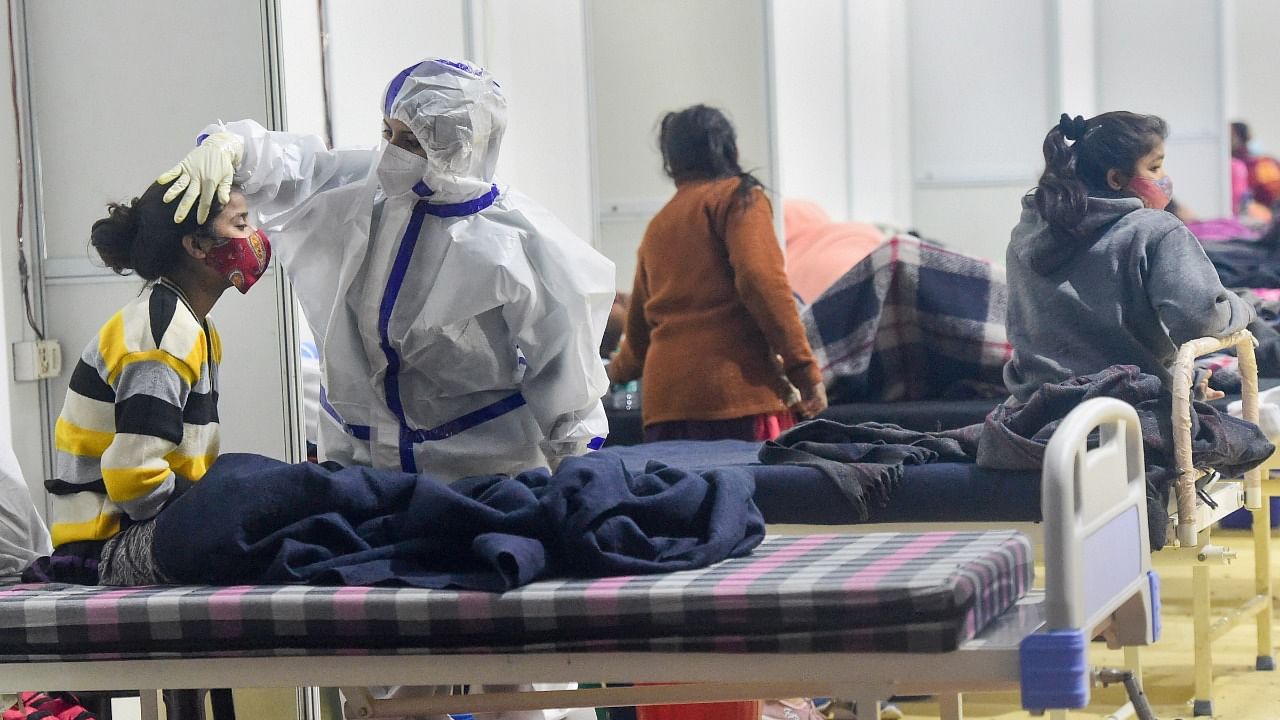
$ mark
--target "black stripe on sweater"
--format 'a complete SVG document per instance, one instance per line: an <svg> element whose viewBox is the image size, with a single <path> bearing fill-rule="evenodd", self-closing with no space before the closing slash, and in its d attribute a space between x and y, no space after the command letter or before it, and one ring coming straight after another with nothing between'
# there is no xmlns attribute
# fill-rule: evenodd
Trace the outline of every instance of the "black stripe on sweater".
<svg viewBox="0 0 1280 720"><path fill-rule="evenodd" d="M97 401L115 403L115 392L99 375L96 369L84 362L84 360L79 360L73 371L69 384L69 389L77 394Z"/></svg>
<svg viewBox="0 0 1280 720"><path fill-rule="evenodd" d="M209 393L199 393L193 392L189 393L186 404L182 413L183 421L188 424L195 425L202 425L219 422L218 411L218 394L216 390Z"/></svg>
<svg viewBox="0 0 1280 720"><path fill-rule="evenodd" d="M159 398L144 394L137 394L115 404L116 432L150 436L164 439L176 444L180 444L183 436L183 413L181 409Z"/></svg>
<svg viewBox="0 0 1280 720"><path fill-rule="evenodd" d="M175 315L178 302L178 297L174 291L163 284L157 284L152 291L149 301L149 318L153 338L156 348L161 347L162 340Z"/></svg>
<svg viewBox="0 0 1280 720"><path fill-rule="evenodd" d="M52 479L44 481L44 486L47 492L56 496L61 496L70 495L81 492L92 492L105 495L107 492L104 481L100 478L91 482L78 484L64 481L60 479Z"/></svg>

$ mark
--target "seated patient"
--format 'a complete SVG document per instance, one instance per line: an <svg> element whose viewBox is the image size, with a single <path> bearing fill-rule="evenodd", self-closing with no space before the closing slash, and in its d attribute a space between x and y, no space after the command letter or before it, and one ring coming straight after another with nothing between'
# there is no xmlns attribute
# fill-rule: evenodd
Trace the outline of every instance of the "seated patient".
<svg viewBox="0 0 1280 720"><path fill-rule="evenodd" d="M1255 315L1249 304L1225 289L1196 239L1176 216L1164 211L1172 196L1172 183L1163 166L1167 125L1158 117L1125 112L1108 112L1089 119L1064 115L1044 140L1045 169L1037 188L1022 199L1022 215L1007 248L1008 336L1015 352L1004 370L1006 386L1022 402L1042 385L1097 372L1116 364L1132 365L1169 383L1179 344L1202 336L1222 337L1245 328Z"/></svg>
<svg viewBox="0 0 1280 720"><path fill-rule="evenodd" d="M48 482L54 570L81 559L79 582L91 582L95 564L101 585L135 585L165 582L154 564L151 545L154 517L189 485L200 480L219 453L218 374L222 343L207 315L227 287L246 292L265 271L271 256L266 236L248 223L245 197L237 191L201 225L193 216L179 224L173 223L173 207L162 202L165 187L155 184L130 204L110 204L109 215L93 224L90 241L105 264L119 274L136 274L148 282L140 295L113 315L86 348L74 370L55 432L58 477Z"/></svg>

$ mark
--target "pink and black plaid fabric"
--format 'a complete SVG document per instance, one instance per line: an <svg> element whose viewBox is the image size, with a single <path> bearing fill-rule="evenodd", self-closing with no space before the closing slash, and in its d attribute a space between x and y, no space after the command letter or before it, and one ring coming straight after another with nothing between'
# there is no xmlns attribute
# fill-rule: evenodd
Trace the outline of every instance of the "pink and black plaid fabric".
<svg viewBox="0 0 1280 720"><path fill-rule="evenodd" d="M823 535L767 538L753 555L698 570L659 575L537 582L507 593L389 588L292 586L112 588L64 585L22 585L0 591L0 662L181 657L607 651L817 652L856 651L935 652L953 650L1024 596L1033 581L1033 557L1028 539L1015 531L988 532L880 533L855 536Z"/></svg>
<svg viewBox="0 0 1280 720"><path fill-rule="evenodd" d="M1004 396L1002 368L1013 352L1006 335L1007 290L1003 268L981 259L938 248L911 235L893 236L849 271L802 312L802 319L833 403L910 401L989 394Z"/></svg>

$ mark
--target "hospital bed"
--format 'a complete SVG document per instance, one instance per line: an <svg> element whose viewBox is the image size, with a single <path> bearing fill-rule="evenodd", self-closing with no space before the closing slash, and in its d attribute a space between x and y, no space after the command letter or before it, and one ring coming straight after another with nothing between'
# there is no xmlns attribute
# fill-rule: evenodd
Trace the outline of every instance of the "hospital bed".
<svg viewBox="0 0 1280 720"><path fill-rule="evenodd" d="M978 398L957 400L924 400L893 402L872 402L832 405L820 417L847 424L855 424L863 422L878 422L894 424L911 430L930 431L953 429L982 422L990 411L1001 402L1004 398ZM610 430L606 445L612 447L636 445L643 443L644 433L641 409L606 408Z"/></svg>
<svg viewBox="0 0 1280 720"><path fill-rule="evenodd" d="M953 429L983 422L989 412L1004 400L1000 398L942 399L893 402L867 402L831 405L820 417L846 424L869 422L889 423L911 430L926 432ZM636 445L643 443L642 411L638 409L606 408L611 430L606 445L612 447ZM1259 390L1280 386L1280 378L1259 378ZM1239 397L1229 397L1209 403L1224 412L1228 404Z"/></svg>
<svg viewBox="0 0 1280 720"><path fill-rule="evenodd" d="M1246 330L1224 339L1204 338L1184 344L1175 367L1174 400L1175 455L1179 471L1169 533L1171 544L1162 551L1192 565L1195 687L1194 713L1212 715L1212 643L1243 622L1255 621L1258 648L1255 669L1262 671L1274 670L1270 549L1270 505L1266 492L1280 492L1280 486L1263 488L1262 477L1271 465L1280 465L1279 456L1241 478L1219 478L1196 491L1202 475L1191 463L1190 392L1196 357L1226 348L1235 348L1240 360L1245 418L1257 423L1258 382L1253 338ZM906 465L901 482L884 508L871 508L870 520L860 525L842 494L824 474L810 467L753 465L757 504L773 529L785 532L828 531L839 525L841 532L912 531L946 528L1017 527L1035 539L1041 535L1041 486L1037 474L990 470L967 464ZM1212 528L1220 519L1244 506L1252 512L1255 561L1255 593L1241 604L1214 618L1210 591L1212 566L1232 560L1234 552L1213 542ZM609 449L636 470L653 460L687 468L754 464L758 444L726 441L715 443L662 443ZM1140 656L1129 652L1129 662L1140 672Z"/></svg>
<svg viewBox="0 0 1280 720"><path fill-rule="evenodd" d="M225 587L106 588L71 586L18 586L0 591L0 690L53 687L93 690L142 689L152 715L156 688L512 684L539 682L637 683L636 687L419 698L376 700L356 690L348 696L347 714L354 717L831 695L855 699L863 720L879 717L878 702L900 694L937 694L948 719L962 716L960 692L1021 689L1024 707L1052 711L1085 706L1095 675L1084 660L1088 641L1101 635L1117 646L1144 645L1159 635L1158 582L1149 565L1142 452L1135 413L1121 402L1100 398L1071 412L1049 444L1042 482L1046 579L1043 590L1033 589L1030 540L1014 530L768 537L753 555L694 571L655 576L538 582L505 594L395 588ZM1102 442L1088 450L1087 437L1097 428Z"/></svg>

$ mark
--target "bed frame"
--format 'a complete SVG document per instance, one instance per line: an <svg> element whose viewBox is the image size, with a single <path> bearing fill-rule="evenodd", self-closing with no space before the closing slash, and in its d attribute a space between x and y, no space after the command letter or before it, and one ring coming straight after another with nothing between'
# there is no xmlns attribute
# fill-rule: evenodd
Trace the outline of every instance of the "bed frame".
<svg viewBox="0 0 1280 720"><path fill-rule="evenodd" d="M1195 484L1204 474L1195 468L1191 460L1190 398L1197 357L1224 349L1236 350L1242 382L1242 416L1257 425L1259 420L1258 377L1254 337L1246 330L1223 339L1203 338L1186 343L1180 349L1173 377L1173 415L1176 462L1179 473L1176 486L1177 517L1175 553L1192 564L1192 582L1195 672L1194 716L1213 715L1213 643L1237 626L1251 620L1255 621L1257 645L1255 670L1275 671L1273 632L1273 587L1270 551L1270 498L1262 480L1276 461L1275 457L1242 477L1218 481L1208 487L1215 500L1224 495L1237 502L1218 502L1219 508L1211 508L1198 501ZM1252 516L1255 563L1255 593L1243 602L1214 619L1210 591L1212 566L1232 560L1234 553L1213 543L1212 528L1218 521L1241 506L1248 509Z"/></svg>
<svg viewBox="0 0 1280 720"><path fill-rule="evenodd" d="M1174 507L1170 507L1170 544L1160 552L1192 566L1192 607L1194 634L1194 716L1213 715L1213 643L1242 623L1255 622L1257 641L1256 671L1275 671L1273 635L1273 587L1270 545L1270 497L1280 494L1280 479L1270 480L1271 469L1280 469L1280 452L1242 478L1219 478L1204 488L1216 507L1199 499L1195 484L1205 474L1195 468L1191 458L1191 398L1196 358L1225 349L1235 349L1239 360L1244 420L1259 423L1258 375L1253 334L1245 330L1224 338L1201 338L1181 345L1173 373L1173 420L1176 464L1179 474L1175 484ZM1212 567L1230 562L1236 555L1230 548L1216 544L1211 531L1220 520L1243 507L1252 514L1252 540L1255 558L1253 595L1215 617L1210 590ZM990 526L984 523L896 523L840 527L842 532L919 531L942 528L975 529ZM1047 515L1044 532L1037 523L1013 524L1041 545L1042 534L1048 532ZM1126 650L1126 664L1141 678L1142 662L1137 647ZM830 526L787 526L779 526L787 532L811 532L821 527L830 532ZM1133 712L1127 705L1118 712Z"/></svg>

